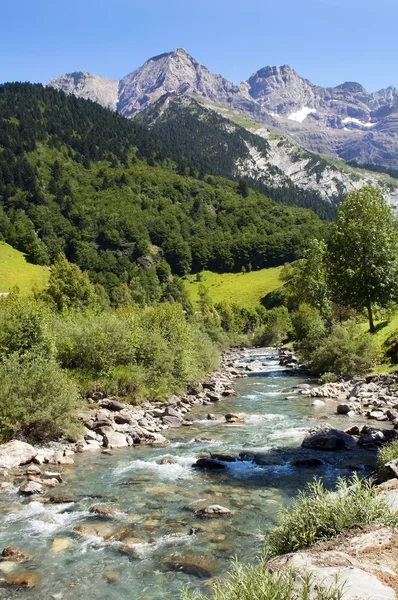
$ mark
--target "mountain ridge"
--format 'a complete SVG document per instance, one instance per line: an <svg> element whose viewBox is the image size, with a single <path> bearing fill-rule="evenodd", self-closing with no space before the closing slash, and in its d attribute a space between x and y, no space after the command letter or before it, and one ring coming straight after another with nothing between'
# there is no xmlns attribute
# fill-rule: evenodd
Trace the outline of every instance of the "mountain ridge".
<svg viewBox="0 0 398 600"><path fill-rule="evenodd" d="M235 84L221 75L213 73L194 58L182 47L173 51L157 55L118 81L81 71L59 76L49 81L47 85L93 100L130 118L145 110L166 93L175 93L198 96L216 103L233 108L252 120L277 132L291 137L308 150L362 163L381 165L391 168L398 168L398 89L392 86L369 94L359 82L345 82L334 87L321 87L303 78L289 65L263 67L251 75L247 81Z"/></svg>

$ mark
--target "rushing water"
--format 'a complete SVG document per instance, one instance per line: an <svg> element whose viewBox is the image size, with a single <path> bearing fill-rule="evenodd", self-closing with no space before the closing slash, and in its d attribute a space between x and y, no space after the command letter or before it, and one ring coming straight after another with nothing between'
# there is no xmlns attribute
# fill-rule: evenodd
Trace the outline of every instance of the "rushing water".
<svg viewBox="0 0 398 600"><path fill-rule="evenodd" d="M249 460L227 464L222 471L197 471L191 466L201 452L216 452L237 455L241 452L263 451L270 448L299 446L307 429L319 423L317 416L329 414L329 422L346 428L348 417L330 416L336 410L333 402L320 408L312 407L312 400L295 393L295 399L286 399L287 393L280 391L307 381L303 378L290 376L279 367L275 350L250 350L247 357L262 360L263 372L235 381L237 395L211 407L197 407L189 415L195 425L167 432L172 444L164 448L140 447L110 454L96 453L78 455L75 466L65 473L66 485L56 490L74 498L75 502L53 504L20 499L18 493L1 496L0 548L13 543L27 549L33 557L26 567L40 573L41 583L32 590L0 590L0 598L11 598L71 600L162 600L179 598L182 584L206 588L206 579L197 576L207 570L214 576L225 572L234 554L246 562L256 557L261 544L261 537L273 523L279 506L290 502L296 491L315 475L321 475L327 485L332 485L338 475L349 475L347 465L298 468L283 460L271 466L257 466ZM76 535L72 528L82 524L106 525L116 530L127 526L134 531L131 535L144 541L134 548L139 558L122 553L118 542L104 542L101 537ZM233 518L200 520L185 506L198 499L205 499L235 511ZM98 503L111 505L117 512L113 519L94 517L89 508ZM178 557L187 557L191 564L199 561L201 569L194 574L185 573L169 563L178 563ZM245 425L227 425L223 416L228 412L237 413L245 419ZM52 550L53 538L69 539L72 545L60 553ZM209 408L218 415L216 421L206 419Z"/></svg>

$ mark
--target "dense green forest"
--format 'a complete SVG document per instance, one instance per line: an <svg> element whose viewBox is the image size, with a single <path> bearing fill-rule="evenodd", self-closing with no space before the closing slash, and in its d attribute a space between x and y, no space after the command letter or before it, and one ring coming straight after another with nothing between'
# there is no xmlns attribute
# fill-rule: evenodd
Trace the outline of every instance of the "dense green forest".
<svg viewBox="0 0 398 600"><path fill-rule="evenodd" d="M278 265L300 256L307 239L316 235L322 224L312 211L279 205L263 195L222 178L209 176L192 168L188 175L177 174L178 167L166 144L139 125L93 103L40 85L22 84L7 84L0 87L0 235L7 242L28 254L33 262L47 264L53 263L61 252L89 273L92 280L110 291L121 283L139 287L143 280L156 297L157 282L167 279L169 272L180 275L208 268L219 272Z"/></svg>
<svg viewBox="0 0 398 600"><path fill-rule="evenodd" d="M135 120L149 128L166 144L178 166L178 172L185 173L196 167L203 173L204 172L232 179L240 180L242 176L236 169L236 164L251 158L247 144L257 149L265 159L271 148L266 140L242 127L229 121L212 110L208 110L193 99L181 98L168 94L159 99L154 105L137 115ZM244 180L248 185L281 204L311 208L323 219L335 219L337 204L344 199L344 195L334 196L327 200L314 190L305 190L291 183L276 187L266 173L259 177L244 176ZM268 164L268 172L273 175L284 175L278 167ZM317 165L324 169L325 161L308 153L309 157L313 156Z"/></svg>

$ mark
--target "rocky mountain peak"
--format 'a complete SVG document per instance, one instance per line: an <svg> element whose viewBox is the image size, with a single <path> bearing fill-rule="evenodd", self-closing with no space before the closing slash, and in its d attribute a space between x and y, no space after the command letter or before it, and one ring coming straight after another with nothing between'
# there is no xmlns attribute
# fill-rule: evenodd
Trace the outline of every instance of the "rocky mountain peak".
<svg viewBox="0 0 398 600"><path fill-rule="evenodd" d="M182 48L178 48L172 52L156 56L150 59L141 67L128 75L120 81L118 110L126 116L130 116L151 104L166 93L176 92L197 94L217 102L225 103L229 101L229 97L238 94L244 94L240 87L233 84L220 75L213 74L205 67L199 63Z"/></svg>
<svg viewBox="0 0 398 600"><path fill-rule="evenodd" d="M116 110L117 106L118 92L119 81L109 79L83 71L78 71L65 74L50 80L47 85L63 91L68 94L73 94L79 97L92 100L111 110Z"/></svg>
<svg viewBox="0 0 398 600"><path fill-rule="evenodd" d="M339 85L334 88L334 90L340 90L344 92L347 92L351 94L365 94L366 96L367 92L366 89L360 84L356 82L343 82L345 83Z"/></svg>

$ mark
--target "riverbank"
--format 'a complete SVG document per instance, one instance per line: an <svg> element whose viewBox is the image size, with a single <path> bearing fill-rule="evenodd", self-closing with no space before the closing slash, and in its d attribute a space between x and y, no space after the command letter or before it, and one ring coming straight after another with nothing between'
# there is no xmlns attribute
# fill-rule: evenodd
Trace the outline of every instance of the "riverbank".
<svg viewBox="0 0 398 600"><path fill-rule="evenodd" d="M12 598L35 600L39 597L73 600L76 596L99 600L105 591L114 600L132 599L177 600L183 583L205 591L209 578L224 577L235 554L243 564L254 562L261 548L263 533L272 528L278 508L290 505L297 492L316 476L321 477L328 489L333 489L339 476L347 477L355 471L370 472L375 463L375 450L356 445L354 450L328 450L302 448L302 443L312 429L326 420L332 428L342 431L347 421L347 416L337 414L334 400L321 407L314 405L314 399L300 393L315 386L317 382L279 363L281 359L275 349L240 350L225 368L238 371L226 383L237 395L223 396L221 401L197 401L183 416L184 425L162 429L159 433L168 439L168 445L148 442L113 449L102 447L98 450L78 452L66 458L74 461L73 465L29 464L13 470L12 487L0 497L3 520L0 529L0 549L19 545L31 557L26 562L0 561L0 572ZM32 484L40 477L44 492L25 496L18 489L26 482L27 472ZM14 584L23 570L35 573L37 583L32 589ZM221 468L193 468L199 457L217 460ZM98 402L86 404L89 411L102 410ZM361 423L362 416L350 419L350 424ZM226 419L226 415L235 415L236 421ZM212 392L205 385L200 393ZM12 569L6 576L3 567Z"/></svg>
<svg viewBox="0 0 398 600"><path fill-rule="evenodd" d="M79 411L78 418L83 424L83 431L75 443L56 442L40 447L17 440L0 445L0 492L8 490L12 486L14 478L21 473L14 469L30 464L69 467L74 464L74 455L78 453L98 451L108 451L140 445L167 446L170 441L163 435L168 430L192 425L186 417L195 406L206 405L210 407L235 393L231 383L245 373L240 361L245 355L245 350L232 349L221 353L219 368L208 375L203 382L189 386L186 394L181 396L173 395L165 402L152 402L146 401L136 407L110 397L101 392L96 392L86 399L86 406ZM58 472L56 477L42 476L41 469L31 469L27 471L28 480L19 489L23 495L43 494L45 488L57 486L63 480Z"/></svg>

